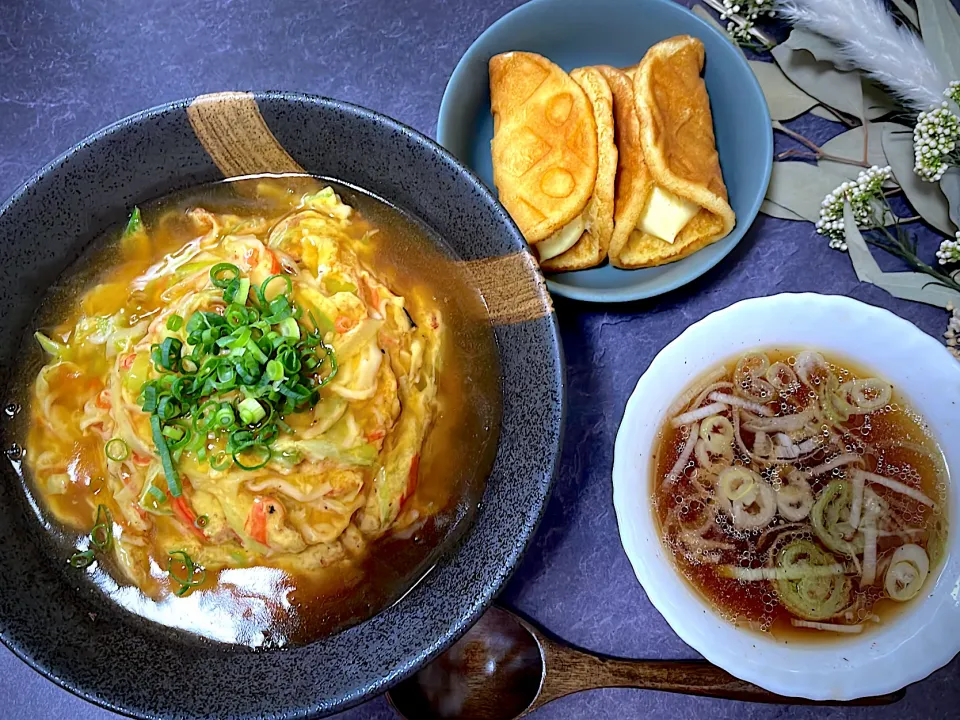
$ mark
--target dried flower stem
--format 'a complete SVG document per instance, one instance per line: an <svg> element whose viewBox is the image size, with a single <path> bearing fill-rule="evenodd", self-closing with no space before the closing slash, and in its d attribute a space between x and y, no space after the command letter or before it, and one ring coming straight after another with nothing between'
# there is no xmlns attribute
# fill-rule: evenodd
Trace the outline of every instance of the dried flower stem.
<svg viewBox="0 0 960 720"><path fill-rule="evenodd" d="M844 113L822 103L820 103L819 106L833 115L834 119L849 128L853 128L859 126L859 123L854 122L847 117Z"/></svg>
<svg viewBox="0 0 960 720"><path fill-rule="evenodd" d="M776 160L825 160L866 168L871 166L868 163L858 160L832 155L823 151L808 153L794 149L781 152L776 156Z"/></svg>
<svg viewBox="0 0 960 720"><path fill-rule="evenodd" d="M914 270L927 275L931 277L931 283L942 286L960 293L960 283L952 274L940 271L921 260L917 254L917 238L911 238L901 226L905 219L895 218L895 228L896 234L892 233L880 223L874 223L870 230L879 231L881 237L872 237L864 233L863 238L867 243L901 259ZM892 214L892 209L888 202L884 200L885 211Z"/></svg>
<svg viewBox="0 0 960 720"><path fill-rule="evenodd" d="M800 134L787 128L778 121L774 121L773 125L774 129L801 143L812 151L812 155L808 155L796 150L787 150L777 155L777 160L790 159L808 159L825 160L867 168L871 165L864 160L856 160L833 155L824 152L822 148L812 141Z"/></svg>

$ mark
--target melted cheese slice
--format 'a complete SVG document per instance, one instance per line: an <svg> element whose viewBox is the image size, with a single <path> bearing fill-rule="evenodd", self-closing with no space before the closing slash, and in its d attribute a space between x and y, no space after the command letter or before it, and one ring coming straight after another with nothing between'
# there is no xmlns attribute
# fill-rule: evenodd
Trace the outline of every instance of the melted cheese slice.
<svg viewBox="0 0 960 720"><path fill-rule="evenodd" d="M539 259L543 261L558 256L575 245L582 235L585 229L585 221L582 213L568 224L544 240L535 245Z"/></svg>
<svg viewBox="0 0 960 720"><path fill-rule="evenodd" d="M657 186L653 187L650 198L644 211L636 226L638 230L654 236L672 244L679 233L700 209L698 205Z"/></svg>

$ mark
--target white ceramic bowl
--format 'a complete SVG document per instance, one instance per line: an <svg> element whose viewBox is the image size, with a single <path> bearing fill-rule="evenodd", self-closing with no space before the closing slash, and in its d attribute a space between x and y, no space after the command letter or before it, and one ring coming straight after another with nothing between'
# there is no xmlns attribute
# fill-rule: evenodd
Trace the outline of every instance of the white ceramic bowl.
<svg viewBox="0 0 960 720"><path fill-rule="evenodd" d="M692 379L745 349L806 346L848 357L893 383L929 424L945 454L948 468L960 469L960 364L934 339L890 312L844 297L809 294L784 294L743 301L709 316L690 327L658 354L629 399L616 441L613 475L614 497L622 544L648 597L682 639L710 661L742 679L782 695L820 700L845 700L892 692L923 678L951 660L960 650L960 487L951 481L948 518L950 529L945 561L925 586L925 593L894 619L869 632L829 643L788 645L761 634L737 628L723 619L678 573L661 544L650 499L652 464L656 435L666 410Z"/></svg>

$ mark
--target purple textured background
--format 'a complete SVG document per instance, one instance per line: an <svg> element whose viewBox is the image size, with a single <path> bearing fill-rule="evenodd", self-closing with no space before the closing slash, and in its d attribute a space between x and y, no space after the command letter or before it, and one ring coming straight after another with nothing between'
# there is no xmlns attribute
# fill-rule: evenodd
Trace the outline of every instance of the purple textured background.
<svg viewBox="0 0 960 720"><path fill-rule="evenodd" d="M311 3L300 0L169 0L139 3L93 0L0 0L0 197L6 197L33 172L86 135L123 116L163 102L201 93L231 89L285 89L327 95L380 110L432 136L446 79L473 39L519 0L325 0ZM523 564L501 598L564 639L593 650L628 657L667 658L695 657L648 602L620 546L611 497L610 475L614 438L625 403L635 383L659 349L704 315L744 298L787 291L814 291L847 295L891 309L939 338L947 320L943 310L896 300L874 287L859 284L847 258L829 249L808 225L760 217L737 249L711 273L683 289L652 301L607 307L556 301L568 364L569 414L563 463L545 519ZM627 690L587 692L555 702L534 715L538 720L606 717L771 719L780 717L908 720L960 716L960 659L910 689L905 700L891 708L847 710L759 706ZM107 720L117 716L83 702L39 676L0 645L0 718L39 720ZM383 699L378 699L338 716L343 720L387 719L394 716ZM811 119L790 125L821 141L841 129L825 121ZM937 242L931 234L923 244L931 258Z"/></svg>

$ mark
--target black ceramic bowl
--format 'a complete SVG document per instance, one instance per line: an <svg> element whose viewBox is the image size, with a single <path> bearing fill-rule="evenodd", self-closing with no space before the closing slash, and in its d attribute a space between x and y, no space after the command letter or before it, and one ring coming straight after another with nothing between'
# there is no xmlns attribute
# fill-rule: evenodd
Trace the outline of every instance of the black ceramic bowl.
<svg viewBox="0 0 960 720"><path fill-rule="evenodd" d="M381 692L443 650L480 615L515 568L539 520L559 455L564 409L562 356L555 319L541 276L527 254L522 236L499 204L477 178L431 140L384 116L333 100L282 93L229 93L172 103L132 116L86 139L31 179L0 210L0 346L8 393L18 362L17 349L41 297L91 240L123 220L129 207L196 185L255 172L301 170L347 182L382 197L427 225L467 264L479 270L478 283L490 309L500 356L503 413L497 457L472 527L455 547L447 549L436 568L400 601L365 622L304 647L257 652L205 642L185 643L182 636L122 611L57 561L12 467L3 463L0 495L0 639L39 672L82 697L115 711L146 718L302 718L342 709ZM4 427L5 448L13 441L11 427Z"/></svg>

